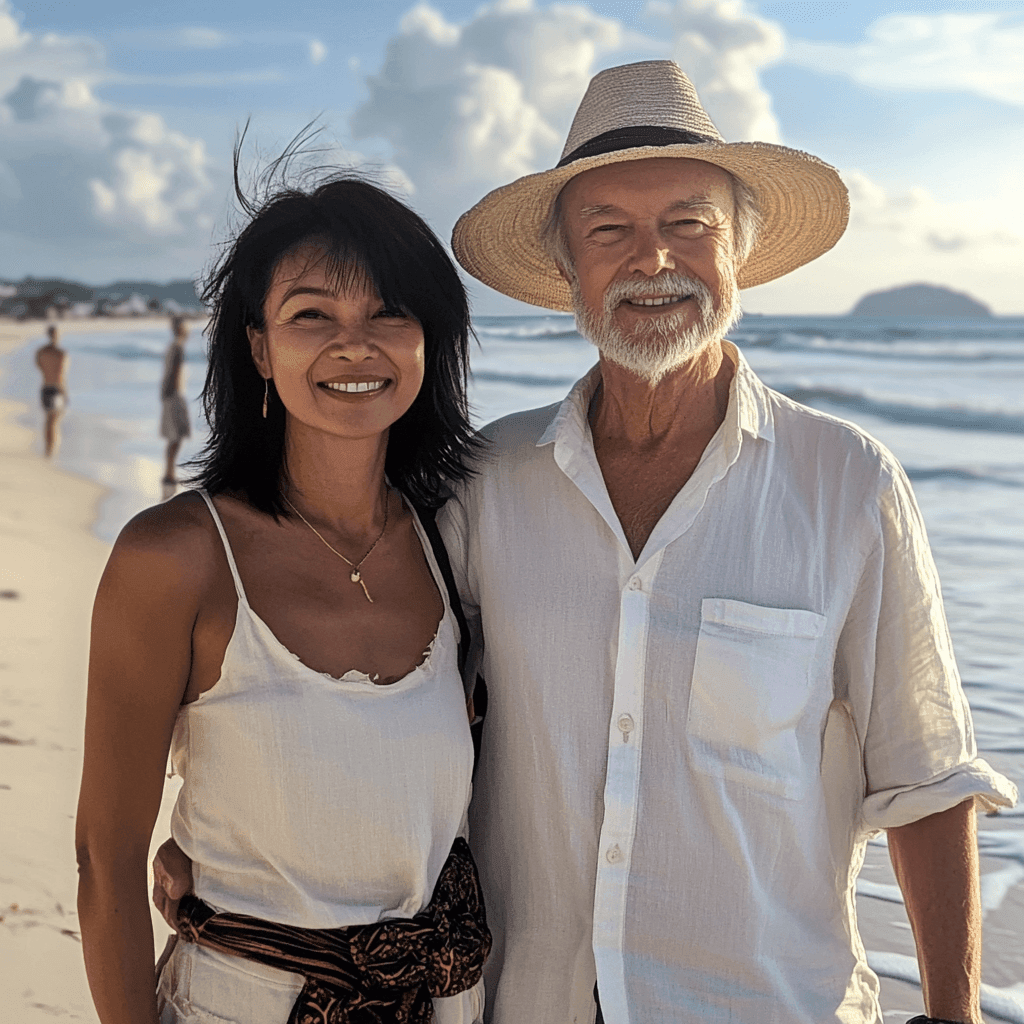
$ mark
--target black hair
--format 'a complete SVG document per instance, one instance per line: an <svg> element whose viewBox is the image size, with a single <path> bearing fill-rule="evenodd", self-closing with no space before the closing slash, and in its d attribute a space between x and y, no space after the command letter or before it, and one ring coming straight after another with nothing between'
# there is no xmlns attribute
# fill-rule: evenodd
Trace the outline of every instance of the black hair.
<svg viewBox="0 0 1024 1024"><path fill-rule="evenodd" d="M418 320L425 338L425 381L409 410L390 427L385 467L389 480L415 504L436 509L452 496L456 484L472 475L472 459L482 444L470 426L466 393L469 340L472 330L466 293L456 269L441 242L419 216L384 189L348 171L310 175L289 186L277 182L296 153L296 142L261 176L263 199L249 199L239 182L240 140L234 152L235 193L248 222L226 248L203 284L202 298L213 309L209 329L208 371L201 400L211 429L207 445L191 465L198 469L193 480L213 493L239 491L258 510L278 517L290 515L284 503L285 411L270 381L267 416L261 415L266 385L253 362L246 327L264 328L264 300L279 260L305 241L324 246L329 268L342 287L362 277L371 281L385 306L399 309Z"/></svg>

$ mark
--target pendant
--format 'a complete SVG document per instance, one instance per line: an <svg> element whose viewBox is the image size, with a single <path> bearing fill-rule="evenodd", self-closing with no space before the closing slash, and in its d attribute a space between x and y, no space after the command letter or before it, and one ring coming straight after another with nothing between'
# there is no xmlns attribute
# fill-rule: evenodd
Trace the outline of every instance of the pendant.
<svg viewBox="0 0 1024 1024"><path fill-rule="evenodd" d="M364 582L358 569L354 569L350 574L350 580L354 583L358 583L361 587L366 598L369 603L373 603L373 600L370 596Z"/></svg>

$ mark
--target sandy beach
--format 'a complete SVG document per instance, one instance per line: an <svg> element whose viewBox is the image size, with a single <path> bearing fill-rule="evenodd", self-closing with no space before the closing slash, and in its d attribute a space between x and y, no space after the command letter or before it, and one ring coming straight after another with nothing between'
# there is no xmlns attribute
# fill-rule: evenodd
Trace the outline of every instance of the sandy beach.
<svg viewBox="0 0 1024 1024"><path fill-rule="evenodd" d="M16 422L26 406L0 399L0 668L0 988L3 1020L21 1024L64 1019L96 1022L82 965L77 916L73 829L81 760L90 607L110 547L91 532L103 492L99 485L59 470L42 458L39 436ZM985 919L985 1019L1024 1022L1024 855L1003 853L998 859L983 857L990 911ZM858 903L865 947L883 952L888 975L913 976L913 942L883 846L871 845L862 877L868 884ZM881 982L886 1021L900 1022L923 1010L919 987L908 981L886 976ZM22 346L40 343L45 324L0 321L0 375L7 356ZM131 329L146 321L105 319L62 324L67 333ZM1020 809L1005 819L980 819L979 826L990 836L1019 836ZM159 841L167 834L167 817L176 789L169 782L156 835ZM157 944L162 946L166 928L156 928ZM1005 770L1010 764L992 756L995 767ZM165 317L152 323L166 327Z"/></svg>
<svg viewBox="0 0 1024 1024"><path fill-rule="evenodd" d="M0 1016L11 1024L24 1024L61 1019L96 1021L83 967L76 909L76 877L73 831L82 753L89 622L92 599L110 548L90 533L103 488L91 482L57 470L42 458L40 438L14 421L24 408L11 401L0 401L0 668L0 991L4 1008ZM43 335L43 324L0 321L0 363L14 349ZM101 320L62 324L77 333L139 326L139 321Z"/></svg>

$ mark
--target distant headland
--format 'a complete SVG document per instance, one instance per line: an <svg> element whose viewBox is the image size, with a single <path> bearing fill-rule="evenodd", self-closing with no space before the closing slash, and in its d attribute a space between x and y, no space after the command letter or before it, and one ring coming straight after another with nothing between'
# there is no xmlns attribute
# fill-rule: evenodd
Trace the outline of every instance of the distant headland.
<svg viewBox="0 0 1024 1024"><path fill-rule="evenodd" d="M205 310L192 281L183 279L161 284L143 281L118 281L108 285L95 287L59 278L35 278L30 276L15 282L0 280L0 314L18 319L42 319L71 317L106 316L122 317L167 314L202 315Z"/></svg>
<svg viewBox="0 0 1024 1024"><path fill-rule="evenodd" d="M867 294L856 303L849 315L865 317L924 317L968 319L992 318L993 314L988 306L966 294L943 287L921 283L916 283Z"/></svg>

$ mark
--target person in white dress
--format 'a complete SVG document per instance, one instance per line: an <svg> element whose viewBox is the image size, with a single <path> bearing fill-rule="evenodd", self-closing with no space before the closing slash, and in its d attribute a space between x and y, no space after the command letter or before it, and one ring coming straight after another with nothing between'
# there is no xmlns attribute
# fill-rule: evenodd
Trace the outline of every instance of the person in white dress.
<svg viewBox="0 0 1024 1024"><path fill-rule="evenodd" d="M457 656L460 635L431 516L469 474L476 449L465 400L469 319L464 289L445 249L418 216L381 189L351 176L335 176L309 189L280 189L257 203L240 196L249 222L224 254L205 291L213 313L204 401L211 430L195 481L199 486L137 516L121 531L101 582L94 609L84 767L77 826L80 916L86 968L101 1024L150 1024L213 1020L279 1024L328 1007L344 1021L437 1019L442 1024L471 1024L483 1015L482 967L490 941L464 832L475 755ZM181 936L155 976L146 861L169 755L184 783L171 821L173 837L194 862L195 898L178 912ZM324 967L316 943L344 950Z"/></svg>

